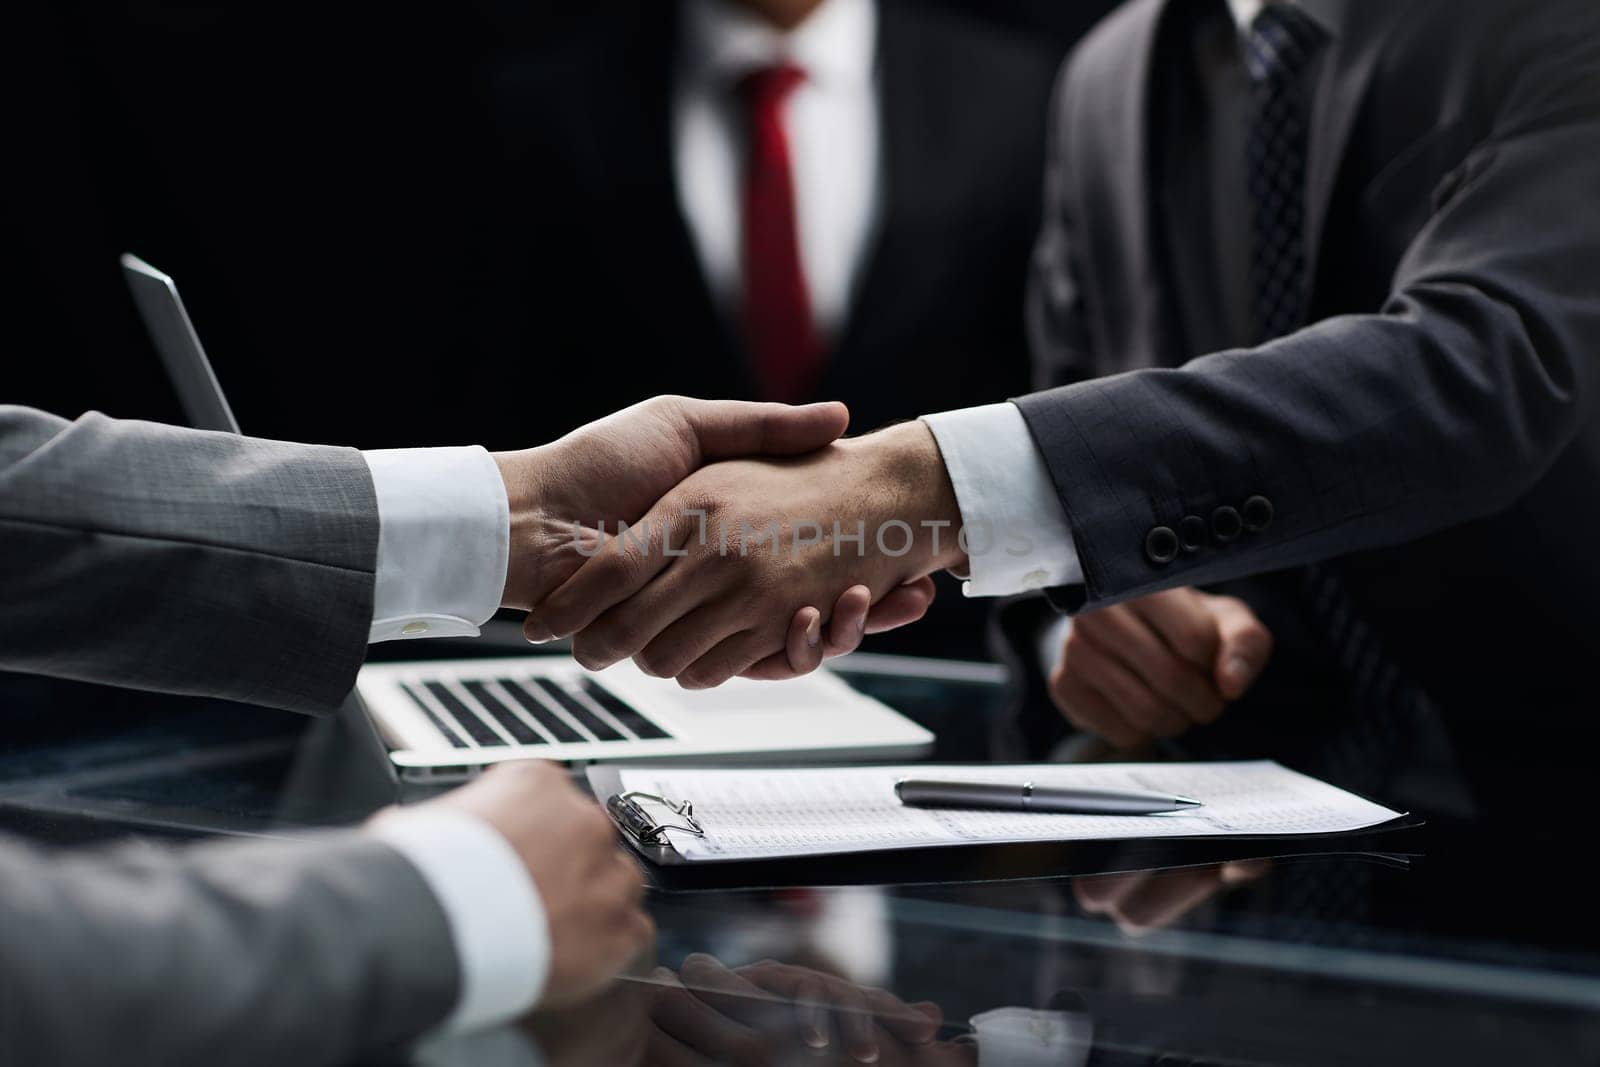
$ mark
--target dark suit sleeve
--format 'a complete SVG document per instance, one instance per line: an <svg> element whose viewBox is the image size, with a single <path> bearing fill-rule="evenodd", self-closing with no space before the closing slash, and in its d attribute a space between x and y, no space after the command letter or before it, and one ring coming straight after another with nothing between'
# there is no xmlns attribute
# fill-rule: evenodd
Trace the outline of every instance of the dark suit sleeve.
<svg viewBox="0 0 1600 1067"><path fill-rule="evenodd" d="M1495 91L1490 132L1435 192L1436 210L1404 255L1382 313L1331 319L1261 348L1213 354L1173 370L1143 370L1032 395L1017 401L1050 468L1083 561L1090 607L1180 585L1208 584L1399 543L1502 509L1531 488L1593 414L1600 338L1600 36L1558 19L1522 19L1523 43L1498 57L1506 74ZM1256 495L1272 501L1276 517L1266 529L1159 565L1144 551L1148 532ZM1071 330L1059 344L1071 351Z"/></svg>
<svg viewBox="0 0 1600 1067"><path fill-rule="evenodd" d="M378 528L377 506L369 470L360 452L257 440L88 414L72 422L21 407L0 409L0 668L172 692L210 695L304 711L331 710L350 689L366 650L373 609Z"/></svg>
<svg viewBox="0 0 1600 1067"><path fill-rule="evenodd" d="M447 919L420 875L401 855L366 834L344 831L295 840L205 844L175 852L140 843L97 853L49 854L0 838L0 1063L71 1065L313 1065L346 1063L365 1053L393 1048L440 1024L456 1001L461 978Z"/></svg>

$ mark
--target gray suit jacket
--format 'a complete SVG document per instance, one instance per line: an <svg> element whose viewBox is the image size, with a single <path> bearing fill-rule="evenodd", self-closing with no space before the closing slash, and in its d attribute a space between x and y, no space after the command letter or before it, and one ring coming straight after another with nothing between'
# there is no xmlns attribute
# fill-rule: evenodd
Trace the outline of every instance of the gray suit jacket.
<svg viewBox="0 0 1600 1067"><path fill-rule="evenodd" d="M1357 605L1407 673L1457 722L1504 723L1507 707L1538 708L1541 728L1481 737L1485 765L1548 758L1532 751L1511 758L1503 745L1525 739L1550 754L1592 719L1587 668L1600 648L1591 608L1600 591L1591 538L1600 521L1600 212L1600 9L1589 0L1528 5L1511 0L1319 1L1334 30L1312 107L1307 228L1311 327L1259 347L1216 351L1214 333L1181 302L1182 282L1218 269L1214 262L1178 263L1163 207L1185 179L1181 140L1205 123L1164 124L1189 47L1182 33L1192 9L1171 0L1132 0L1087 37L1063 71L1054 105L1044 227L1037 248L1029 311L1040 391L1018 402L1057 484L1082 560L1087 585L1053 595L1067 609L1107 604L1173 586L1251 581L1251 603L1268 604L1275 572L1293 590L1293 568L1337 558ZM1226 519L1256 496L1272 504L1270 524L1240 530ZM1198 535L1185 547L1161 535L1186 529Z"/></svg>
<svg viewBox="0 0 1600 1067"><path fill-rule="evenodd" d="M372 614L378 523L372 482L363 458L353 450L261 441L88 414L72 423L39 412L0 405L0 645L0 668L180 693L210 695L302 711L330 711L350 689L365 652Z"/></svg>
<svg viewBox="0 0 1600 1067"><path fill-rule="evenodd" d="M373 598L378 516L370 475L359 452L267 442L88 415L72 423L38 412L0 405L0 667L123 685L216 696L312 712L332 709L348 691L365 652ZM143 846L58 857L0 838L0 1064L332 1063L413 1037L443 1019L456 998L460 980L446 918L417 871L391 848L349 831L284 842L207 845L174 852Z"/></svg>

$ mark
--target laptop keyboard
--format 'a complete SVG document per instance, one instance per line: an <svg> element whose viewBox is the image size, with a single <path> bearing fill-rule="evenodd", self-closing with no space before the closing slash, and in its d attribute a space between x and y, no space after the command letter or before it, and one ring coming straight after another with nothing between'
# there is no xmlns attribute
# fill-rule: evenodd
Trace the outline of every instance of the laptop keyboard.
<svg viewBox="0 0 1600 1067"><path fill-rule="evenodd" d="M670 739L672 735L653 720L591 678L579 676L570 687L546 677L462 679L451 685L435 679L400 687L454 748L481 748L558 743L619 743L628 741Z"/></svg>

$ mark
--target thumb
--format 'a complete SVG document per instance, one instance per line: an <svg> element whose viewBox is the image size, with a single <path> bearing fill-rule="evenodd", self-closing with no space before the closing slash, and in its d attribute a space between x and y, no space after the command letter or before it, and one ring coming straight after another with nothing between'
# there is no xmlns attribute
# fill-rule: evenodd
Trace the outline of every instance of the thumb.
<svg viewBox="0 0 1600 1067"><path fill-rule="evenodd" d="M702 461L753 455L792 455L813 451L831 443L844 433L849 423L848 409L840 402L825 402L796 406L764 402L685 400L683 413L698 442Z"/></svg>
<svg viewBox="0 0 1600 1067"><path fill-rule="evenodd" d="M1215 681L1222 696L1229 701L1237 700L1244 695L1267 665L1273 650L1273 635L1244 602L1232 597L1213 597L1210 605L1217 628L1219 644L1215 667Z"/></svg>

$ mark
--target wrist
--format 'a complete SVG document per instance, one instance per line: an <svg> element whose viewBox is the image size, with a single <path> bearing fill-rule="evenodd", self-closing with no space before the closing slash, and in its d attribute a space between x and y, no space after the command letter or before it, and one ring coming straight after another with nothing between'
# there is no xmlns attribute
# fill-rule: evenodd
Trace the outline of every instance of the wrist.
<svg viewBox="0 0 1600 1067"><path fill-rule="evenodd" d="M961 514L953 486L934 436L923 422L914 421L887 428L863 440L876 440L880 476L871 484L892 488L893 517L910 524L916 532L916 542L930 570L947 569L963 566L967 556L960 546Z"/></svg>
<svg viewBox="0 0 1600 1067"><path fill-rule="evenodd" d="M552 550L555 540L554 521L546 508L551 496L547 486L549 461L544 448L492 454L505 485L510 523L507 574L501 602L503 607L530 610L536 598L532 593L540 588L547 570L545 560Z"/></svg>

